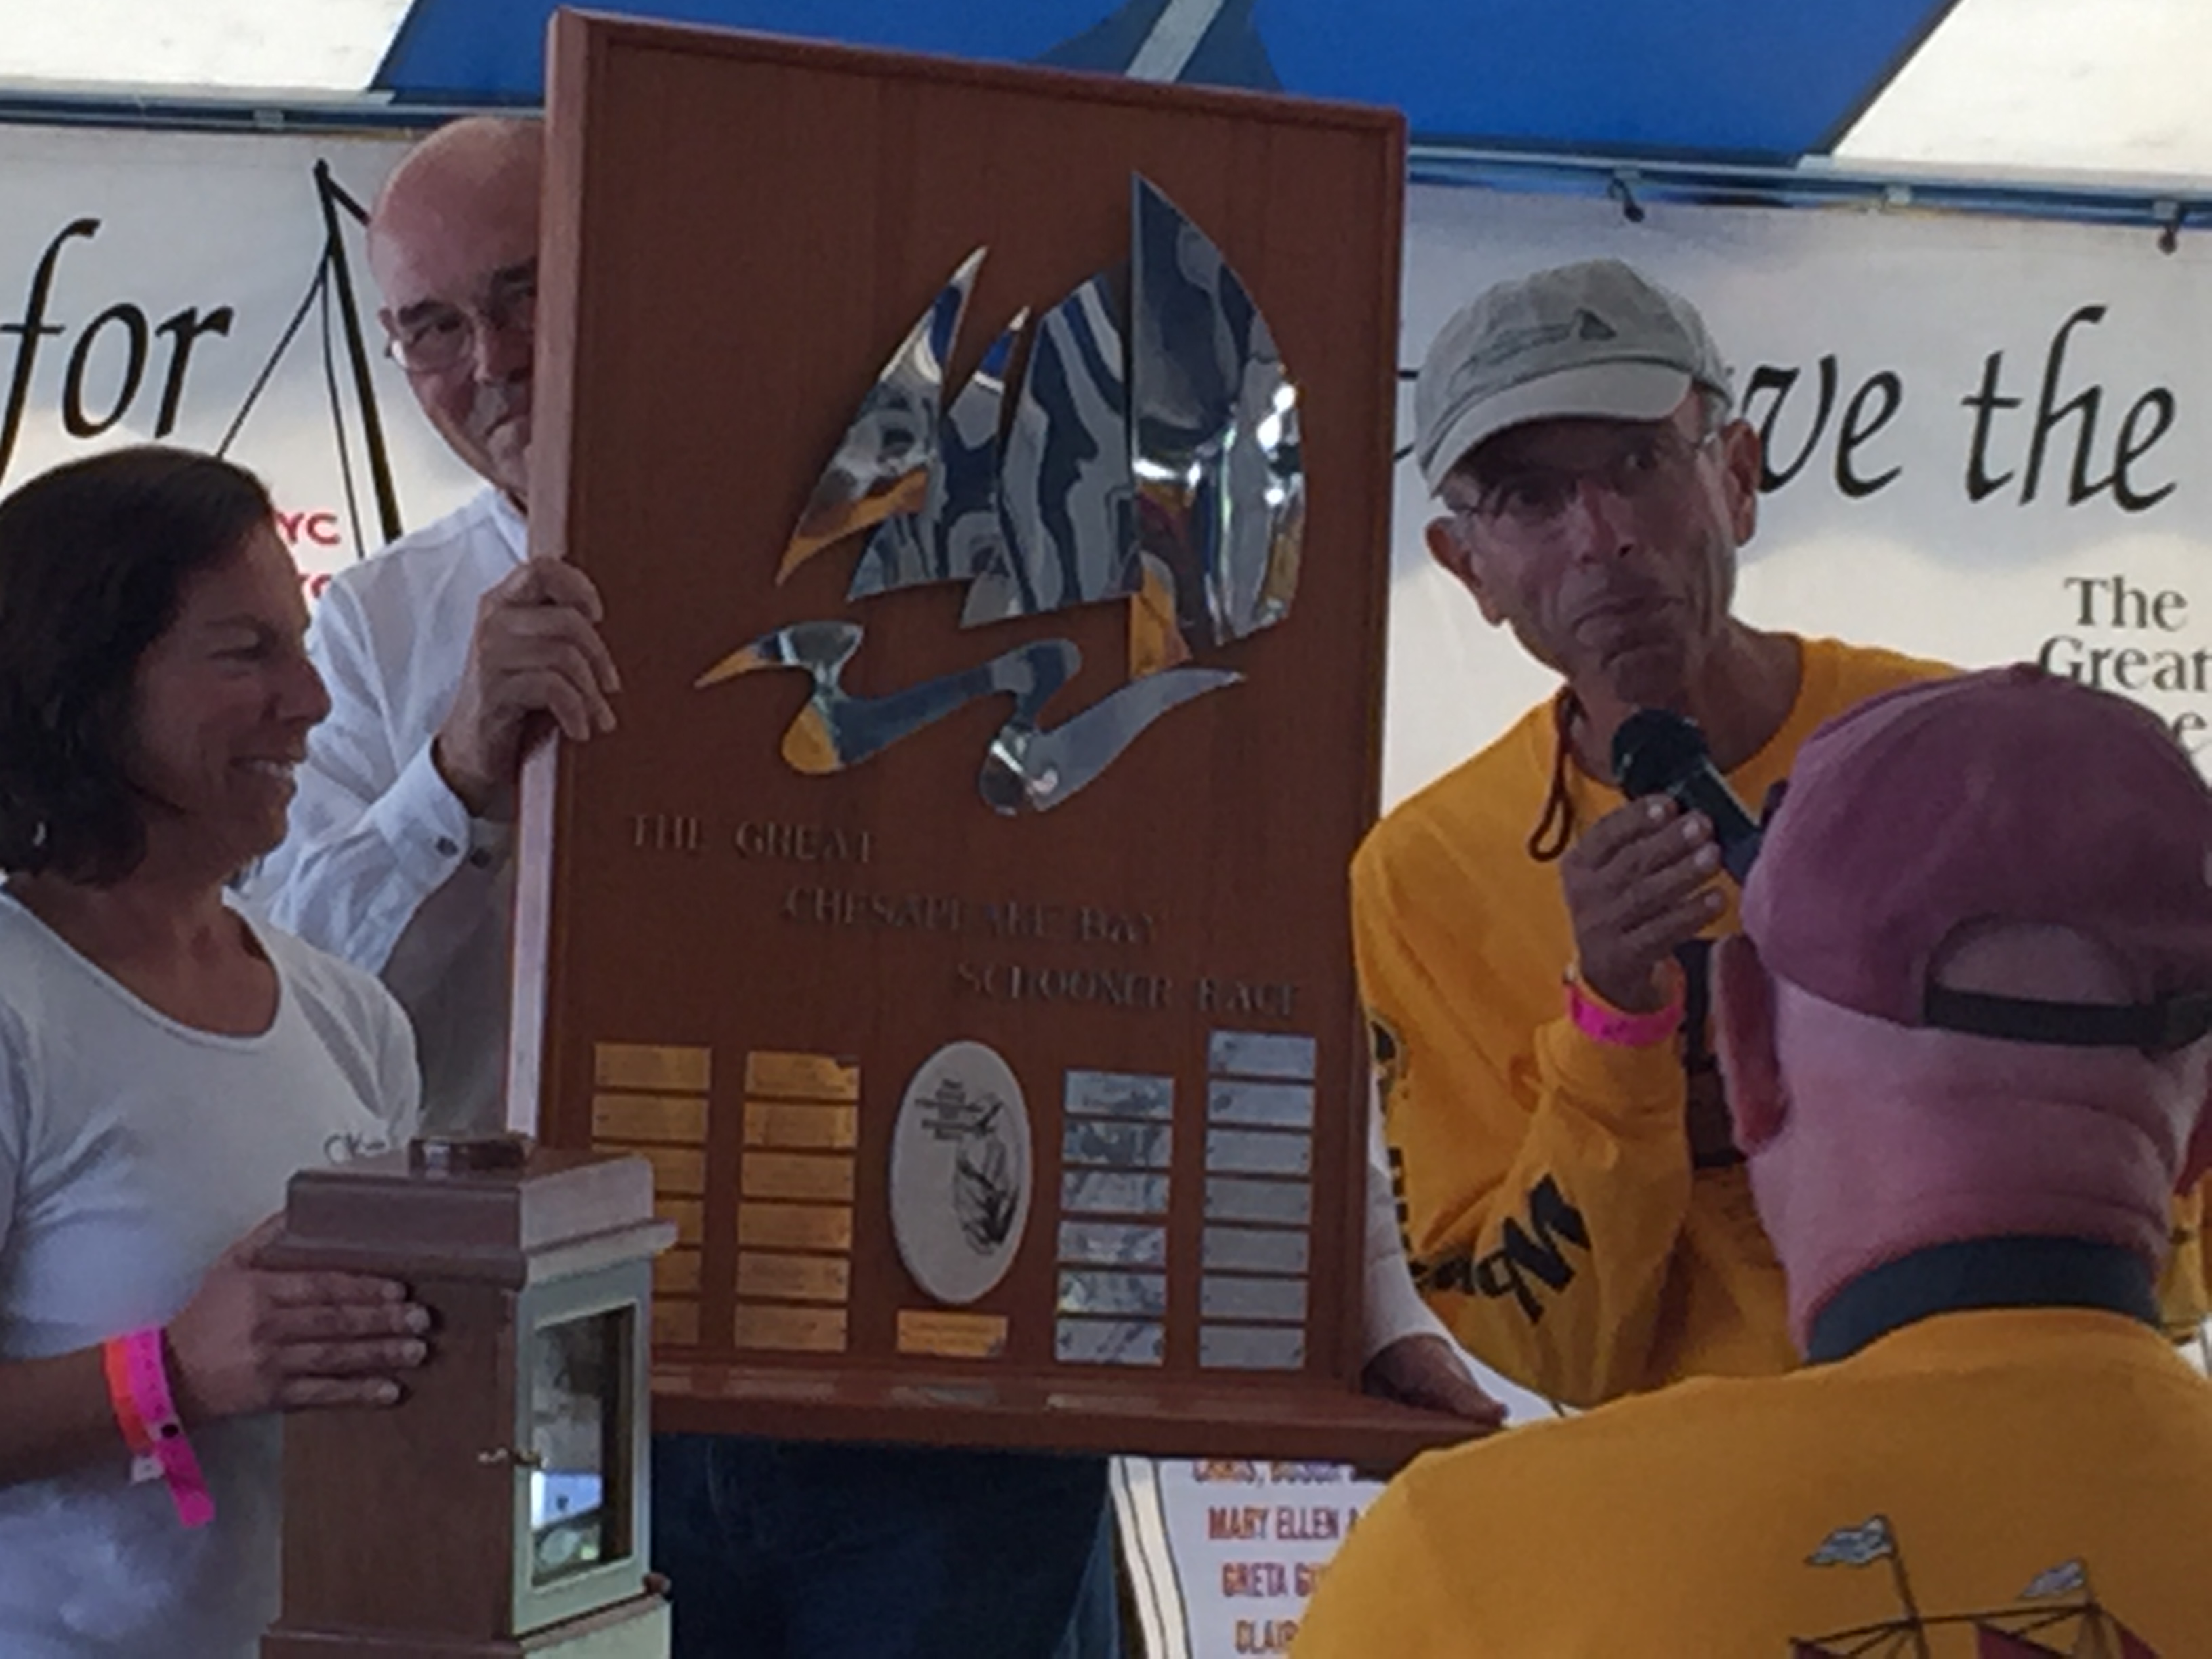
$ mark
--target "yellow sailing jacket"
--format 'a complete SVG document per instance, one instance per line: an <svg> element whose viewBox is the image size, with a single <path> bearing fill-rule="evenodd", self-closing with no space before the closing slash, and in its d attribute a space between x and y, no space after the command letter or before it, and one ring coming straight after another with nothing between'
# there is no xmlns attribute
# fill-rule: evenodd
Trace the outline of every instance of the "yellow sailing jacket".
<svg viewBox="0 0 2212 1659"><path fill-rule="evenodd" d="M2212 1530L2212 1389L2152 1329L2111 1312L2055 1309L1944 1314L1893 1330L1848 1358L1775 1378L1702 1380L1419 1459L1357 1521L1302 1618L1292 1659L1612 1659L1622 1654L1833 1659L1850 1654L1923 1653L1936 1659L2072 1653L2175 1659L2212 1651L2212 1578L2204 1555Z"/></svg>
<svg viewBox="0 0 2212 1659"><path fill-rule="evenodd" d="M1690 1376L1773 1374L1794 1366L1780 1272L1756 1216L1741 1164L1693 1169L1684 1121L1690 1088L1719 1088L1706 1030L1702 952L1688 952L1692 993L1681 1039L1640 1050L1597 1044L1565 1018L1562 976L1575 951L1556 866L1534 861L1526 849L1553 775L1555 729L1549 705L1533 710L1487 749L1395 809L1369 835L1352 864L1353 922L1360 979L1374 1034L1388 1140L1409 1265L1427 1300L1462 1345L1504 1375L1555 1400L1583 1407ZM1939 665L1827 640L1805 640L1797 700L1771 742L1728 776L1735 793L1755 812L1818 725L1880 690L1949 672ZM2176 1334L2192 1329L2206 1309L2198 1195L2176 1206L2179 1249L2161 1292ZM1620 793L1569 767L1576 826L1583 830L1623 803ZM1709 935L1735 932L1735 888L1723 879L1730 903Z"/></svg>

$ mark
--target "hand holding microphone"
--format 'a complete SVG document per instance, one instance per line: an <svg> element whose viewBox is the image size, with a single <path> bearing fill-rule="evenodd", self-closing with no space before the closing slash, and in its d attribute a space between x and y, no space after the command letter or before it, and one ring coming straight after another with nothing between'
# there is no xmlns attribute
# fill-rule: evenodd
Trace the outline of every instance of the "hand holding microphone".
<svg viewBox="0 0 2212 1659"><path fill-rule="evenodd" d="M1644 710L1623 724L1614 744L1616 771L1632 801L1590 825L1560 861L1563 895L1575 935L1577 976L1599 997L1622 1011L1650 1011L1663 1007L1675 987L1670 967L1676 947L1700 934L1727 907L1713 878L1725 866L1740 879L1757 850L1758 828L1711 766L1704 739L1693 724L1666 711Z"/></svg>
<svg viewBox="0 0 2212 1659"><path fill-rule="evenodd" d="M1693 720L1664 709L1645 708L1631 714L1616 731L1612 746L1615 778L1621 790L1633 799L1665 793L1687 811L1700 812L1711 823L1723 866L1740 885L1747 878L1759 851L1761 829L1713 765L1705 736Z"/></svg>

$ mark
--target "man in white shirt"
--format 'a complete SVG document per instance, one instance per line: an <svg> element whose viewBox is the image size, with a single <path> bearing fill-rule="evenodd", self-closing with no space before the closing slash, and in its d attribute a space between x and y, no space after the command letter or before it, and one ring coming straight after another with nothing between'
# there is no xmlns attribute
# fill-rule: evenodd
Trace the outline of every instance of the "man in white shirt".
<svg viewBox="0 0 2212 1659"><path fill-rule="evenodd" d="M380 201L368 248L394 352L432 425L490 487L464 507L342 574L325 592L315 623L314 653L332 695L333 716L314 734L284 845L267 860L253 887L279 924L380 975L414 1020L423 1072L423 1125L431 1133L486 1132L501 1127L511 879L511 793L527 740L554 724L574 741L612 726L613 665L593 626L600 605L588 578L570 565L525 561L540 145L534 125L472 123L403 161Z"/></svg>

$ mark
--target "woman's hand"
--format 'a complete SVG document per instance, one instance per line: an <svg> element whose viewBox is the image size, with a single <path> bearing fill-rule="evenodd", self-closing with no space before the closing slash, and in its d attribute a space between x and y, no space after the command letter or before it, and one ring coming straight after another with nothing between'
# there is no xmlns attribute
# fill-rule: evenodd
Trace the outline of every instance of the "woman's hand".
<svg viewBox="0 0 2212 1659"><path fill-rule="evenodd" d="M213 1266L193 1298L167 1327L173 1389L181 1416L189 1423L274 1410L392 1405L402 1397L400 1377L427 1358L430 1312L408 1299L405 1286L392 1279L334 1272L270 1270L256 1265L259 1254L282 1231L278 1216L234 1244Z"/></svg>

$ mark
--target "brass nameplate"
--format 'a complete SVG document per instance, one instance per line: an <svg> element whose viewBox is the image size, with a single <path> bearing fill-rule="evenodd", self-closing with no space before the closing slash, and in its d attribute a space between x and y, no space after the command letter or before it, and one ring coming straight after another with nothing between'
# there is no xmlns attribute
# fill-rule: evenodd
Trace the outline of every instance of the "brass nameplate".
<svg viewBox="0 0 2212 1659"><path fill-rule="evenodd" d="M1165 1267L1168 1234L1164 1226L1094 1220L1062 1220L1058 1230L1058 1259L1064 1263L1108 1266Z"/></svg>
<svg viewBox="0 0 2212 1659"><path fill-rule="evenodd" d="M1305 1279L1207 1274L1201 1279L1201 1318L1261 1322L1303 1323L1307 1315L1307 1289Z"/></svg>
<svg viewBox="0 0 2212 1659"><path fill-rule="evenodd" d="M646 1158L653 1166L655 1191L684 1195L703 1195L707 1189L705 1151L675 1147L641 1146L630 1149L633 1154Z"/></svg>
<svg viewBox="0 0 2212 1659"><path fill-rule="evenodd" d="M1057 1322L1055 1331L1055 1358L1067 1364L1157 1366L1164 1363L1164 1326L1158 1322L1063 1317Z"/></svg>
<svg viewBox="0 0 2212 1659"><path fill-rule="evenodd" d="M860 1067L832 1056L756 1050L747 1054L744 1091L749 1097L832 1102L857 1102L860 1097Z"/></svg>
<svg viewBox="0 0 2212 1659"><path fill-rule="evenodd" d="M786 1255L746 1252L739 1255L736 1288L740 1297L802 1301L842 1303L849 1299L851 1264L843 1257Z"/></svg>
<svg viewBox="0 0 2212 1659"><path fill-rule="evenodd" d="M750 1199L789 1200L850 1203L854 1194L854 1159L850 1156L812 1156L785 1153L749 1152L743 1158L740 1179L742 1196Z"/></svg>
<svg viewBox="0 0 2212 1659"><path fill-rule="evenodd" d="M852 1210L843 1206L752 1202L738 1206L737 1234L740 1246L845 1252L851 1249L853 1236Z"/></svg>
<svg viewBox="0 0 2212 1659"><path fill-rule="evenodd" d="M932 1310L902 1310L897 1315L897 1347L902 1354L975 1360L995 1358L1005 1351L1009 1322L1005 1316Z"/></svg>
<svg viewBox="0 0 2212 1659"><path fill-rule="evenodd" d="M1251 1078L1270 1078L1311 1083L1317 1076L1317 1043L1310 1036L1215 1030L1211 1035L1209 1044L1209 1070L1217 1074Z"/></svg>
<svg viewBox="0 0 2212 1659"><path fill-rule="evenodd" d="M787 1352L843 1352L847 1346L847 1315L844 1309L811 1309L740 1304L736 1308L735 1345L738 1348Z"/></svg>
<svg viewBox="0 0 2212 1659"><path fill-rule="evenodd" d="M748 1101L744 1109L744 1142L749 1146L834 1151L851 1151L857 1144L858 1108L851 1105L801 1104Z"/></svg>
<svg viewBox="0 0 2212 1659"><path fill-rule="evenodd" d="M1304 1276L1310 1272L1310 1236L1304 1231L1208 1225L1202 1233L1201 1263L1206 1270Z"/></svg>
<svg viewBox="0 0 2212 1659"><path fill-rule="evenodd" d="M708 1133L708 1102L704 1097L599 1093L592 1097L593 1139L617 1142L664 1142L687 1145L703 1145Z"/></svg>
<svg viewBox="0 0 2212 1659"><path fill-rule="evenodd" d="M672 1249L655 1258L653 1269L653 1285L656 1296L697 1296L701 1291L702 1252L696 1249Z"/></svg>
<svg viewBox="0 0 2212 1659"><path fill-rule="evenodd" d="M711 1052L704 1047L598 1043L594 1045L594 1085L598 1089L647 1091L670 1093L700 1094L708 1091L711 1079Z"/></svg>
<svg viewBox="0 0 2212 1659"><path fill-rule="evenodd" d="M1200 1364L1202 1369L1287 1370L1301 1369L1306 1360L1304 1332L1295 1328L1206 1324L1200 1328Z"/></svg>
<svg viewBox="0 0 2212 1659"><path fill-rule="evenodd" d="M653 1334L654 1343L688 1346L699 1346L701 1320L699 1304L696 1301L656 1299L653 1308Z"/></svg>

